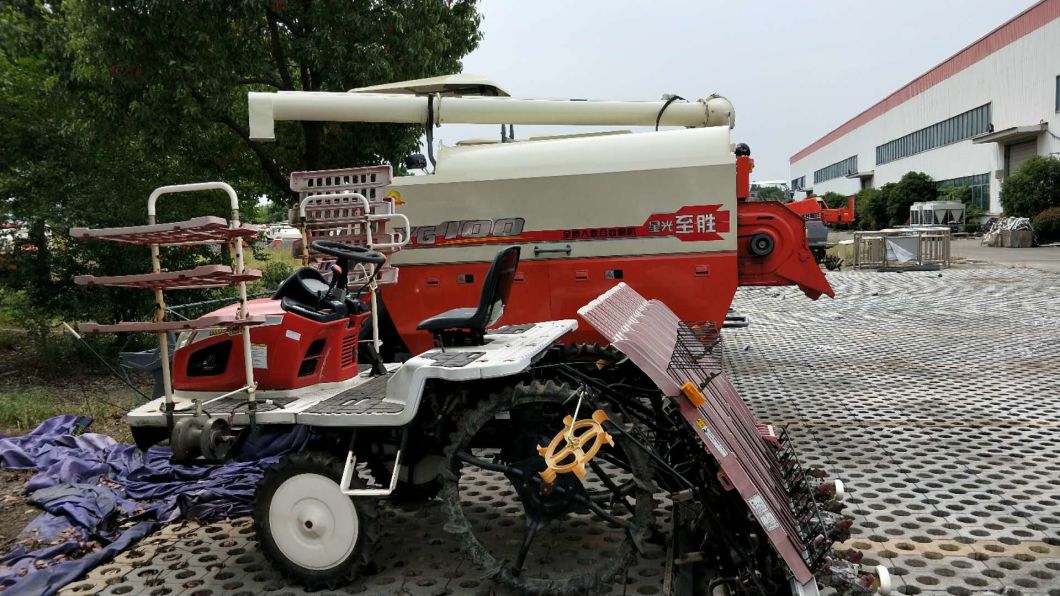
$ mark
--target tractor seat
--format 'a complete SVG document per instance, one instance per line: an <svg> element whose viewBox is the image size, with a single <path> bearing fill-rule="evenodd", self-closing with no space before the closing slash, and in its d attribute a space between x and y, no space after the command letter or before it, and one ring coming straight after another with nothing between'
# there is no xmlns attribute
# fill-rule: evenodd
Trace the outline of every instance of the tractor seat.
<svg viewBox="0 0 1060 596"><path fill-rule="evenodd" d="M510 295L520 256L520 248L516 246L505 249L497 254L484 280L479 305L475 307L454 308L429 318L419 323L416 329L431 332L440 346L457 345L483 345L486 329L501 319Z"/></svg>
<svg viewBox="0 0 1060 596"><path fill-rule="evenodd" d="M293 272L279 287L272 297L275 300L281 300L281 309L320 322L330 322L348 316L349 311L341 296L327 298L329 286L322 274L312 267L301 267Z"/></svg>

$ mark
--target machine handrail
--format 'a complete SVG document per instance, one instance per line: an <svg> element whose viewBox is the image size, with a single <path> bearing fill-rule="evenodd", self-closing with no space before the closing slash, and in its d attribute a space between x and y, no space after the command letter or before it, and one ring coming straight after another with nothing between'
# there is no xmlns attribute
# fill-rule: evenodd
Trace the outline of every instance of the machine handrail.
<svg viewBox="0 0 1060 596"><path fill-rule="evenodd" d="M407 245L411 238L411 225L407 216L401 213L393 213L384 215L372 215L368 217L369 221L388 220L392 218L399 218L404 221L404 238L397 242L387 243L374 243L371 248L375 249L380 248L387 249L402 248ZM396 231L401 228L395 228Z"/></svg>
<svg viewBox="0 0 1060 596"><path fill-rule="evenodd" d="M224 182L215 181L213 182L193 183L163 186L155 189L148 198L148 215L151 219L151 223L155 223L154 219L156 215L156 202L162 195L187 192L195 192L209 190L223 190L228 194L232 211L237 214L233 217L235 227L239 225L238 214L238 198L235 190L228 184Z"/></svg>

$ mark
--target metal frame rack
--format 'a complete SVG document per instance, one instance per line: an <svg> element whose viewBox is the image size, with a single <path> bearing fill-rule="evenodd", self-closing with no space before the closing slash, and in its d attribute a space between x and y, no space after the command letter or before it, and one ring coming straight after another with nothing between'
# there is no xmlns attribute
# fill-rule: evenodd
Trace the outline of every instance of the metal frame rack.
<svg viewBox="0 0 1060 596"><path fill-rule="evenodd" d="M396 212L394 198L383 194L383 189L391 183L392 170L389 165L315 171L295 172L291 174L291 189L299 194L299 205L289 216L290 223L298 226L302 234L302 262L306 267L313 262L311 243L315 240L331 240L364 247L389 255L399 250L409 242L411 227L408 218L403 214ZM396 284L399 270L388 262L377 270L374 266L367 266L356 276L351 272L343 272L348 278L348 286L354 288L367 288L371 301L373 342L376 349L380 348L376 293L379 286ZM404 224L404 234L387 230L387 223L393 218L398 218Z"/></svg>
<svg viewBox="0 0 1060 596"><path fill-rule="evenodd" d="M147 203L148 224L143 226L120 227L99 229L73 228L70 232L71 237L83 240L103 240L131 245L145 245L150 247L152 273L118 276L102 276L84 275L75 277L75 283L86 287L101 286L146 289L154 291L155 305L153 320L149 322L122 322L111 324L81 323L78 328L84 333L152 332L158 335L165 399L165 411L168 425L172 430L174 405L168 338L169 332L216 328L241 329L246 384L220 398L246 391L250 422L253 427L256 401L249 326L265 323L264 317L253 317L248 312L246 282L261 278L261 271L245 268L242 239L256 236L260 230L259 226L241 223L237 195L231 186L220 181L159 187L152 192ZM234 316L207 316L192 320L167 321L164 290L237 286L239 307ZM230 220L209 216L171 223L157 223L156 203L161 196L168 194L205 191L222 189L230 198ZM159 249L164 246L191 246L228 243L232 260L232 265L202 265L189 270L163 271Z"/></svg>
<svg viewBox="0 0 1060 596"><path fill-rule="evenodd" d="M910 267L927 265L950 266L950 249L951 231L945 227L916 227L870 231L854 232L853 247L854 269L886 267ZM888 241L900 242L906 239L910 240L916 244L916 252L912 260L900 261L888 258Z"/></svg>
<svg viewBox="0 0 1060 596"><path fill-rule="evenodd" d="M791 572L794 586L806 591L815 586L814 571L826 562L832 545L832 535L814 498L821 490L809 484L811 472L802 468L785 433L777 434L771 425L760 424L722 370L719 335L715 326L706 323L681 321L664 303L646 299L624 283L619 283L577 312L650 377L664 394L672 397L682 416L718 463L726 485L740 495ZM841 498L842 484L836 480L833 490ZM888 571L877 569L882 584Z"/></svg>

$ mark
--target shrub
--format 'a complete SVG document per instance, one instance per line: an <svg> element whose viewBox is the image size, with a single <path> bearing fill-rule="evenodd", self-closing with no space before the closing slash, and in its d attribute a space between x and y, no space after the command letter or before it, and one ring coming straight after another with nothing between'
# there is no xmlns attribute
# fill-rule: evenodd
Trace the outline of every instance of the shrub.
<svg viewBox="0 0 1060 596"><path fill-rule="evenodd" d="M292 266L287 262L276 260L272 260L266 263L262 271L262 284L265 289L275 289L292 273Z"/></svg>
<svg viewBox="0 0 1060 596"><path fill-rule="evenodd" d="M1040 244L1060 241L1060 207L1052 207L1037 214L1032 220L1038 240Z"/></svg>
<svg viewBox="0 0 1060 596"><path fill-rule="evenodd" d="M1020 217L1033 217L1050 208L1060 206L1060 160L1039 156L1031 159L1024 163L1011 175L1005 179L1001 189L1000 200L1006 215Z"/></svg>
<svg viewBox="0 0 1060 596"><path fill-rule="evenodd" d="M938 197L938 190L935 181L927 174L920 172L907 172L893 187L889 195L887 203L887 212L890 226L906 224L909 219L909 210L913 203L935 201Z"/></svg>
<svg viewBox="0 0 1060 596"><path fill-rule="evenodd" d="M789 200L789 196L781 188L769 186L771 187L761 187L754 190L758 201L777 201L784 202Z"/></svg>
<svg viewBox="0 0 1060 596"><path fill-rule="evenodd" d="M848 195L845 195L830 191L821 196L828 208L835 209L845 207L848 200Z"/></svg>
<svg viewBox="0 0 1060 596"><path fill-rule="evenodd" d="M858 229L873 230L884 228L888 226L887 203L891 190L895 185L892 183L888 183L879 188L865 188L856 195L856 220L855 224Z"/></svg>

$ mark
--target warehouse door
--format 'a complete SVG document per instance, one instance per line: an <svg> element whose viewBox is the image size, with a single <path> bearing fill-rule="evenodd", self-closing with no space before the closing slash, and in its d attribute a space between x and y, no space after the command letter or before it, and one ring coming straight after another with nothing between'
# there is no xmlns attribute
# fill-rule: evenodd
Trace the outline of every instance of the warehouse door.
<svg viewBox="0 0 1060 596"><path fill-rule="evenodd" d="M1018 170L1019 166L1033 157L1037 156L1037 139L1031 141L1022 143L1006 145L1006 177Z"/></svg>

